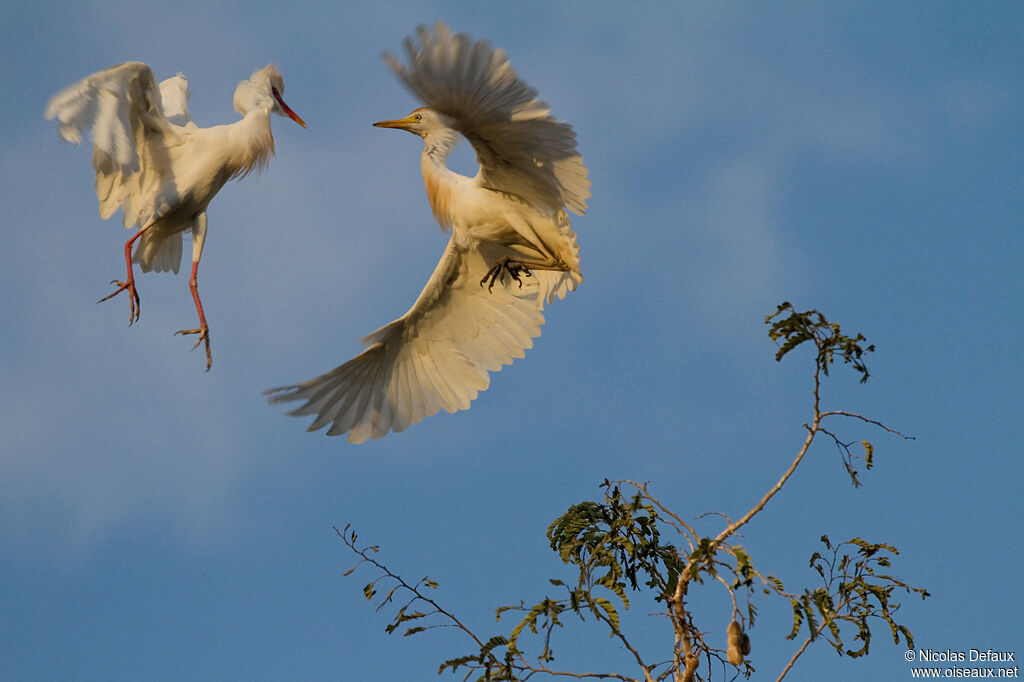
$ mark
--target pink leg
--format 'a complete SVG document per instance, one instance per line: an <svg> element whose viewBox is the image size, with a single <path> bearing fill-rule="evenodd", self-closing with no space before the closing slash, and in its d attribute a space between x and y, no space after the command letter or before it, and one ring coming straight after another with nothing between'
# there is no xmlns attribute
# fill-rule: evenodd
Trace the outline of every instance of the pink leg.
<svg viewBox="0 0 1024 682"><path fill-rule="evenodd" d="M99 300L98 302L103 302L117 295L122 291L128 290L131 304L129 325L138 320L141 312L140 300L134 284L132 257L132 248L135 241L142 235L146 228L144 227L136 234L125 243L124 251L126 260L127 272L127 277L126 281L113 280L110 284L117 284L118 288L112 293Z"/></svg>
<svg viewBox="0 0 1024 682"><path fill-rule="evenodd" d="M199 328L187 330L179 330L176 334L197 334L200 335L192 349L198 348L199 342L205 342L205 348L207 359L207 364L206 371L209 371L212 365L212 357L210 348L209 333L208 327L198 292L197 283L198 261L193 261L191 278L189 284L190 288L198 314L200 324Z"/></svg>

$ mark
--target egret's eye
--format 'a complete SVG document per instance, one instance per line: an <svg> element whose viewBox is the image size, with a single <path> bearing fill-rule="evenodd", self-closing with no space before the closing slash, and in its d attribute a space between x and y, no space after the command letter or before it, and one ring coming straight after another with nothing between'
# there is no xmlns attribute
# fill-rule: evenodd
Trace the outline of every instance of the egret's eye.
<svg viewBox="0 0 1024 682"><path fill-rule="evenodd" d="M414 120L419 121L422 119L422 115L418 114L417 114L414 116Z"/></svg>

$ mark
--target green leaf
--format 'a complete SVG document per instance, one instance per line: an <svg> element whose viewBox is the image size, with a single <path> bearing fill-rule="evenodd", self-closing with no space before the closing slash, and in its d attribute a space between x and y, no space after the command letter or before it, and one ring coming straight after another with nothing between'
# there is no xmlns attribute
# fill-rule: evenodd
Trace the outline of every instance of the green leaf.
<svg viewBox="0 0 1024 682"><path fill-rule="evenodd" d="M520 634L524 627L529 627L531 632L537 633L536 620L543 614L550 612L552 603L550 600L546 600L532 607L524 618L511 632L508 639L511 646L516 646Z"/></svg>
<svg viewBox="0 0 1024 682"><path fill-rule="evenodd" d="M613 605L608 600L601 598L593 599L595 604L603 609L608 619L610 627L612 631L612 635L619 633L619 617Z"/></svg>
<svg viewBox="0 0 1024 682"><path fill-rule="evenodd" d="M447 668L451 668L454 673L458 668L466 666L470 663L481 663L480 657L473 655L469 655L444 661L439 668L438 675L444 672Z"/></svg>
<svg viewBox="0 0 1024 682"><path fill-rule="evenodd" d="M903 625L899 625L898 628L903 635L908 648L910 649L914 649L914 640L912 635L909 629Z"/></svg>
<svg viewBox="0 0 1024 682"><path fill-rule="evenodd" d="M495 648L509 644L509 640L503 636L499 635L491 637L481 650L482 653L490 653Z"/></svg>
<svg viewBox="0 0 1024 682"><path fill-rule="evenodd" d="M796 599L791 599L791 603L794 615L794 621L792 630L785 638L790 640L793 639L798 635L804 619L803 609L800 601Z"/></svg>

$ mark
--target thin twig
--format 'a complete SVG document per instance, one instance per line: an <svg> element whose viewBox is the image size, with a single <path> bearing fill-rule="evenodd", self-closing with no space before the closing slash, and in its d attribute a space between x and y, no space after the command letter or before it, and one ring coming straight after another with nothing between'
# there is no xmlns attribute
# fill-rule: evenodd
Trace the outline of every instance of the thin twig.
<svg viewBox="0 0 1024 682"><path fill-rule="evenodd" d="M776 682L780 682L786 676L797 660L816 637L808 637L801 647L796 651L790 660L777 678ZM824 622L819 628L817 634L820 634L826 625Z"/></svg>
<svg viewBox="0 0 1024 682"><path fill-rule="evenodd" d="M915 440L915 436L910 436L889 427L879 421L865 417L856 413L852 413L840 410L830 410L821 413L820 417L823 418L830 416L842 416L860 420L878 427L890 433L907 440Z"/></svg>
<svg viewBox="0 0 1024 682"><path fill-rule="evenodd" d="M399 585L415 595L421 600L433 606L436 612L446 617L457 627L471 637L476 644L482 649L485 644L454 615L447 611L431 598L423 596L416 587L411 586L400 576L394 573L384 565L366 554L366 549L361 550L356 548L353 541L349 540L343 532L334 526L335 531L344 542L366 562L371 564L383 572L389 578L396 581Z"/></svg>
<svg viewBox="0 0 1024 682"><path fill-rule="evenodd" d="M793 474L808 451L814 439L819 427L820 416L816 415L812 425L808 427L808 434L802 447L786 471L776 483L757 504L739 519L728 526L713 540L709 549L712 551L716 548L727 538L733 534L741 527L747 523L759 512L764 508L771 498L777 494Z"/></svg>
<svg viewBox="0 0 1024 682"><path fill-rule="evenodd" d="M524 662L528 670L557 677L567 677L579 679L585 679L589 678L598 679L616 679L625 682L639 682L634 678L615 673L575 673L567 671L559 671L550 669L540 663L536 668ZM649 680L653 681L651 677L645 674L645 681Z"/></svg>
<svg viewBox="0 0 1024 682"><path fill-rule="evenodd" d="M681 532L679 534L686 538L692 552L694 548L694 543L699 541L699 535L695 529L674 512L668 509L657 499L650 494L647 489L647 483L639 484L629 479L620 479L617 483L625 483L634 487L640 491L644 499L648 500L652 503L667 516L688 532L692 538ZM680 530L676 528L677 532Z"/></svg>
<svg viewBox="0 0 1024 682"><path fill-rule="evenodd" d="M714 577L725 587L730 595L733 607L733 619L740 615L734 589L720 575L716 573Z"/></svg>
<svg viewBox="0 0 1024 682"><path fill-rule="evenodd" d="M592 612L596 619L606 623L614 636L618 638L622 644L634 657L644 674L645 682L654 682L651 676L649 667L644 663L639 653L629 642L618 627L612 623L609 617L598 609L593 609Z"/></svg>
<svg viewBox="0 0 1024 682"><path fill-rule="evenodd" d="M776 680L776 682L780 682L786 676L797 660L811 643L818 637L831 622L834 622L835 618L825 618L815 633L807 638L807 639L791 658ZM847 600L832 611L838 614L840 610L849 604L851 600Z"/></svg>

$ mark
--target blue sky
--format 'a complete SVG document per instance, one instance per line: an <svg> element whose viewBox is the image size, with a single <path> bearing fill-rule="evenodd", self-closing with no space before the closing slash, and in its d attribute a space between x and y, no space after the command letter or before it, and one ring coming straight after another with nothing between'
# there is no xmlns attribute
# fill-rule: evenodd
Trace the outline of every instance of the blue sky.
<svg viewBox="0 0 1024 682"><path fill-rule="evenodd" d="M544 528L571 504L597 497L604 477L641 480L682 516L744 512L777 480L801 442L809 405L808 355L776 364L762 319L782 300L820 310L877 345L867 386L839 372L826 386L826 406L861 412L917 437L905 442L853 423L837 425L844 437L876 443L876 465L853 490L833 447L820 443L783 493L749 526L742 541L760 566L794 589L814 583L806 562L822 534L890 542L902 550L893 572L934 595L926 601L907 599L899 616L923 648L1021 650L1016 572L1020 562L1022 266L1024 9L1014 3L892 3L848 6L672 3L628 9L605 3L130 3L8 3L0 12L4 80L0 276L0 379L6 395L0 421L0 667L6 679L434 679L439 661L471 650L453 630L395 639L359 591L371 575L341 576L355 561L331 529L350 522L396 572L437 579L439 600L488 637L512 627L494 623L494 607L543 597L552 578L571 575L547 549ZM433 417L399 434L358 446L314 432L265 403L261 390L318 375L360 351L357 339L407 310L446 244L424 200L415 138L369 126L418 106L380 60L419 24L438 20L504 48L521 75L575 131L594 186L587 216L576 219L585 281L575 293L549 307L544 332L524 359L503 370L467 412ZM59 144L55 126L40 115L51 94L89 73L126 60L145 61L161 79L180 71L190 77L192 117L202 126L237 120L230 103L235 84L271 61L284 73L287 100L310 129L275 118L276 157L265 172L226 186L212 204L199 284L212 333L213 370L172 331L195 324L185 276L140 276L143 318L128 329L126 300L95 304L123 272L120 219L99 220L88 149ZM811 648L789 679L904 679L910 666L881 626L866 660L839 659L824 643ZM762 601L751 656L763 679L774 679L792 653L789 605ZM555 644L566 658L631 673L629 659L591 628L573 626ZM629 620L651 659L671 643L665 624L640 603ZM696 618L722 640L729 609L725 595L708 589Z"/></svg>

